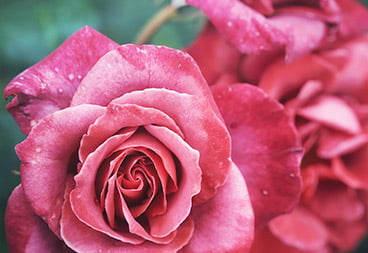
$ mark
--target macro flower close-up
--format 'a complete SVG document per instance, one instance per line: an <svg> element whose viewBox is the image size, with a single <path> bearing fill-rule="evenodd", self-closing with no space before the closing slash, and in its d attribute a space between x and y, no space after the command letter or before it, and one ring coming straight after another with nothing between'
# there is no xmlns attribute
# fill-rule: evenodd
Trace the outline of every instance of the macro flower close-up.
<svg viewBox="0 0 368 253"><path fill-rule="evenodd" d="M366 0L222 0L176 0L108 1L90 0L57 2L36 0L31 3L6 0L0 6L0 80L3 98L0 109L1 210L0 252L21 253L75 252L202 253L363 253L368 251L368 4Z"/></svg>

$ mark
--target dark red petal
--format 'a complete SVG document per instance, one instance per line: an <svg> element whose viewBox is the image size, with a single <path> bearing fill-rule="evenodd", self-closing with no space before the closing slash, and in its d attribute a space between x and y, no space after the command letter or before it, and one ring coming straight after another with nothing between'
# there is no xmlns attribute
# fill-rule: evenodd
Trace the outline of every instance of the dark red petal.
<svg viewBox="0 0 368 253"><path fill-rule="evenodd" d="M24 195L22 187L19 185L14 190L9 198L5 216L5 224L7 240L9 251L13 253L36 252L42 253L55 252L67 252L66 248L53 232L48 228L47 224L42 221L43 220L33 212L31 207Z"/></svg>
<svg viewBox="0 0 368 253"><path fill-rule="evenodd" d="M208 24L205 28L193 43L186 50L194 59L196 61L200 68L209 85L214 84L217 79L222 75L227 72L237 72L237 70L241 55L237 50L230 45L228 43L217 31L212 25Z"/></svg>
<svg viewBox="0 0 368 253"><path fill-rule="evenodd" d="M112 104L135 104L146 107L156 109L163 112L173 119L183 133L183 139L193 148L199 151L200 155L200 166L202 170L202 182L201 193L194 198L200 200L205 200L213 196L218 186L223 184L231 165L230 158L230 138L226 128L223 123L216 115L212 109L206 97L202 97L163 89L154 89L154 88L129 93L113 101Z"/></svg>
<svg viewBox="0 0 368 253"><path fill-rule="evenodd" d="M16 151L21 161L21 171L22 183L25 195L29 201L36 214L43 217L53 231L57 234L59 233L59 225L60 213L65 187L65 181L67 173L74 173L76 170L76 164L71 163L75 156L82 136L87 130L90 124L101 114L105 111L103 107L92 105L83 105L75 107L71 107L54 113L41 120L31 131L28 137L21 143L16 146Z"/></svg>
<svg viewBox="0 0 368 253"><path fill-rule="evenodd" d="M192 217L195 222L195 228L193 236L188 244L181 252L195 253L220 252L245 253L249 251L251 244L253 240L254 220L253 212L246 185L238 168L233 164L228 178L225 184L219 188L217 194L207 202L193 208L192 213Z"/></svg>
<svg viewBox="0 0 368 253"><path fill-rule="evenodd" d="M13 116L19 125L24 134L28 134L31 128L41 119L51 113L59 110L68 107L75 92L81 81L90 69L97 61L104 54L118 46L118 44L91 28L86 26L75 33L64 42L61 46L40 62L27 69L12 80L6 87L4 91L4 97L15 96L11 102L7 105L7 109Z"/></svg>
<svg viewBox="0 0 368 253"><path fill-rule="evenodd" d="M74 96L72 101L72 105L82 104L86 103L102 105L106 105L112 100L126 93L147 88L163 88L176 91L182 93L187 93L207 97L213 109L217 112L217 107L216 107L207 84L201 73L199 68L190 55L181 51L162 46L148 45L138 46L137 45L123 45L105 55L99 61L91 70L82 82Z"/></svg>
<svg viewBox="0 0 368 253"><path fill-rule="evenodd" d="M302 150L291 118L280 104L266 95L263 91L256 87L245 84L235 84L230 86L218 85L212 86L214 96L232 137L232 158L243 174L247 183L250 195L255 212L257 225L283 213L290 211L297 204L301 189L301 183L299 165L302 154Z"/></svg>
<svg viewBox="0 0 368 253"><path fill-rule="evenodd" d="M175 252L187 244L191 237L194 229L194 222L189 218L182 224L177 231L175 238L168 244L157 244L146 241L140 244L136 244L124 243L97 231L89 227L80 221L74 214L69 202L68 193L72 187L72 181L67 188L66 200L62 210L61 229L61 235L67 245L72 249L78 252L105 252L118 253L122 252L137 253L148 253L157 252L170 253Z"/></svg>

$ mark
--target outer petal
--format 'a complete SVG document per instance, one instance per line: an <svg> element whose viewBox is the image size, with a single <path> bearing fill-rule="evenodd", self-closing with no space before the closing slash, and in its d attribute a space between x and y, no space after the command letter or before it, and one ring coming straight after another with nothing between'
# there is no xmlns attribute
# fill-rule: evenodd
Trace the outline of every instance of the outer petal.
<svg viewBox="0 0 368 253"><path fill-rule="evenodd" d="M299 171L299 166L302 150L296 136L295 129L291 119L282 106L270 98L258 88L244 84L235 84L229 86L217 85L213 86L213 94L232 137L232 156L233 160L241 170L246 180L255 212L257 226L261 223L266 222L273 217L289 211L294 207L297 202L301 189L301 183Z"/></svg>
<svg viewBox="0 0 368 253"><path fill-rule="evenodd" d="M130 45L123 45L105 55L91 70L82 82L72 100L72 105L76 105L85 103L102 105L106 105L112 100L126 93L136 90L142 90L146 88L164 88L182 93L186 93L206 97L210 102L214 111L219 112L211 96L211 93L206 82L201 73L199 68L192 58L187 54L181 51L172 49L162 46L146 45L142 46Z"/></svg>
<svg viewBox="0 0 368 253"><path fill-rule="evenodd" d="M51 113L69 106L71 99L81 80L102 55L118 46L118 44L96 31L89 27L84 27L78 31L69 38L57 49L42 61L27 69L12 80L7 86L4 91L4 97L15 95L14 99L7 105L7 109L13 116L19 125L23 133L28 134L31 128L42 118Z"/></svg>
<svg viewBox="0 0 368 253"><path fill-rule="evenodd" d="M34 214L30 205L24 195L23 190L20 185L15 188L9 199L5 216L5 221L7 240L10 252L15 253L28 253L37 252L41 253L56 252L67 252L67 248L63 244L51 231L48 227L46 223L43 222L41 218Z"/></svg>
<svg viewBox="0 0 368 253"><path fill-rule="evenodd" d="M213 252L244 253L249 252L250 247L253 240L253 232L254 220L253 213L246 185L238 168L234 163L226 183L218 191L214 198L203 204L193 208L192 212L192 216L195 222L196 227L192 238L187 246L180 252L197 253Z"/></svg>
<svg viewBox="0 0 368 253"><path fill-rule="evenodd" d="M16 146L16 150L21 162L21 171L22 183L25 194L36 214L44 218L54 232L58 234L59 228L60 211L63 199L63 195L65 190L65 180L68 173L74 173L76 170L76 154L82 135L87 132L88 126L101 114L105 111L104 108L93 105L84 105L76 107L68 108L54 113L43 119L32 130L27 138L21 143Z"/></svg>

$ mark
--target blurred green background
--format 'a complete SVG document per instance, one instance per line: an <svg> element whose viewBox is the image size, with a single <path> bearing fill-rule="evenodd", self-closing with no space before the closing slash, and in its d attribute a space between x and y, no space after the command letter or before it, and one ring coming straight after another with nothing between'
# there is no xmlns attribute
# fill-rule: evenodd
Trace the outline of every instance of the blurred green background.
<svg viewBox="0 0 368 253"><path fill-rule="evenodd" d="M41 60L57 47L69 36L83 26L88 25L121 44L134 42L138 33L149 19L171 1L165 0L67 0L60 1L51 0L0 0L0 90L2 91L6 84L15 76L23 70ZM14 146L24 138L15 122L5 110L6 101L0 98L0 252L7 252L4 230L4 215L7 199L13 189L19 182L19 176L11 171L18 171L19 163L14 151ZM176 48L181 48L189 44L195 37L205 23L204 17L194 8L186 7L175 17L161 28L153 37L151 43L165 45ZM368 240L355 252L359 253L368 252ZM368 0L363 1L368 5Z"/></svg>

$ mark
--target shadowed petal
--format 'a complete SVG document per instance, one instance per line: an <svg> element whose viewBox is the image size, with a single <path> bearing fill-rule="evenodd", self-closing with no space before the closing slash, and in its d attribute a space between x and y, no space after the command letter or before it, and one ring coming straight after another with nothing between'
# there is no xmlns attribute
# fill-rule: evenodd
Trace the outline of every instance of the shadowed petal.
<svg viewBox="0 0 368 253"><path fill-rule="evenodd" d="M287 114L285 109L278 103L270 98L258 88L247 84L235 84L230 86L220 85L212 86L215 99L223 116L232 137L232 158L241 171L247 183L250 195L256 216L256 224L258 225L276 216L289 211L294 207L297 202L301 189L301 184L299 170L299 165L302 153L301 147L297 138L295 128L291 119Z"/></svg>
<svg viewBox="0 0 368 253"><path fill-rule="evenodd" d="M31 131L28 137L21 143L16 146L16 151L21 161L21 170L22 184L25 195L30 202L37 215L43 217L53 231L57 234L59 233L59 225L60 213L65 187L65 180L67 173L74 173L76 170L76 160L73 164L82 135L87 132L88 126L101 114L105 111L103 107L92 105L82 105L80 106L68 108L54 113L41 120Z"/></svg>
<svg viewBox="0 0 368 253"><path fill-rule="evenodd" d="M10 252L14 253L35 252L43 253L54 252L68 252L67 249L52 231L48 228L47 224L43 222L41 218L34 214L30 205L24 195L21 185L18 185L13 191L13 192L9 198L5 218L5 222L7 241Z"/></svg>
<svg viewBox="0 0 368 253"><path fill-rule="evenodd" d="M193 236L188 245L180 253L189 252L203 253L212 252L237 253L245 253L249 251L253 238L254 219L253 212L246 185L238 168L233 164L227 181L223 186L219 188L217 194L209 201L201 205L194 207L192 211L192 216L195 222L195 228Z"/></svg>

